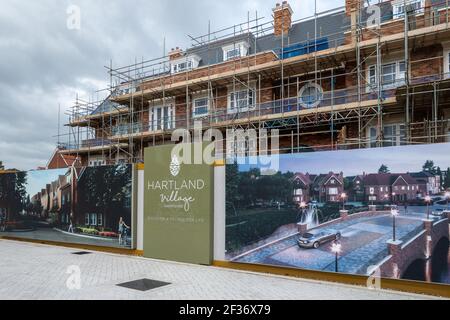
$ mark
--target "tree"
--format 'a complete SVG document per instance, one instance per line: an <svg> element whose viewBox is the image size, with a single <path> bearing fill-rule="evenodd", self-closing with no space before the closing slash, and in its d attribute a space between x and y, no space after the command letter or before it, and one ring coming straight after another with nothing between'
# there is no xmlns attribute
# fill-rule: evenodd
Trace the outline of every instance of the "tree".
<svg viewBox="0 0 450 320"><path fill-rule="evenodd" d="M9 214L8 219L11 220L19 214L25 207L27 194L26 190L27 178L27 172L17 172L15 173L0 174L0 202L9 209Z"/></svg>
<svg viewBox="0 0 450 320"><path fill-rule="evenodd" d="M432 160L427 160L423 166L423 171L428 172L435 175L437 174L437 169Z"/></svg>
<svg viewBox="0 0 450 320"><path fill-rule="evenodd" d="M384 164L382 164L378 171L379 174L390 173L390 171L388 167Z"/></svg>
<svg viewBox="0 0 450 320"><path fill-rule="evenodd" d="M119 165L117 166L87 167L82 175L78 184L77 190L79 198L78 208L80 213L102 213L104 218L103 225L106 226L114 227L118 217L122 217L130 224L131 212L129 206L131 195L132 186L131 177L131 165Z"/></svg>
<svg viewBox="0 0 450 320"><path fill-rule="evenodd" d="M449 189L450 189L450 168L448 168L445 174L445 177L444 181L443 186L446 190Z"/></svg>
<svg viewBox="0 0 450 320"><path fill-rule="evenodd" d="M226 167L226 205L227 211L226 209L227 214L231 215L235 215L235 210L238 206L239 198L239 189L238 191L240 181L240 177L238 168L238 164L236 162L232 164L227 166Z"/></svg>
<svg viewBox="0 0 450 320"><path fill-rule="evenodd" d="M438 177L439 175L439 182L440 180L439 187L440 190L443 186L443 174L440 167L437 167L436 174Z"/></svg>

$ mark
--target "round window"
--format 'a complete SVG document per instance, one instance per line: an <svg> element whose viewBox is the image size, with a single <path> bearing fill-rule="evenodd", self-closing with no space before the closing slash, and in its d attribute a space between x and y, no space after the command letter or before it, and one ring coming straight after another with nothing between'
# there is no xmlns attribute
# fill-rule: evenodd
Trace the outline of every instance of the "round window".
<svg viewBox="0 0 450 320"><path fill-rule="evenodd" d="M309 83L302 87L300 91L299 92L299 103L305 108L311 108L316 107L319 105L323 98L323 90L321 86L317 84L313 83Z"/></svg>

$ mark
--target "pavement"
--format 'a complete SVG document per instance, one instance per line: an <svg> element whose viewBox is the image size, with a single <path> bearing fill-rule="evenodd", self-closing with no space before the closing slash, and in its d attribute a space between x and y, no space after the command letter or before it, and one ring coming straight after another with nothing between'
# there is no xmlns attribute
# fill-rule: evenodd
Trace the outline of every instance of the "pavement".
<svg viewBox="0 0 450 320"><path fill-rule="evenodd" d="M254 273L220 268L163 261L127 256L96 252L86 255L73 255L77 250L67 248L4 240L0 240L0 299L15 299L52 300L56 299L79 300L243 300L292 300L331 299L358 300L437 299L432 297L384 290L372 290L362 287ZM143 292L116 286L119 284L144 278L171 283L166 286ZM73 280L79 278L79 288Z"/></svg>
<svg viewBox="0 0 450 320"><path fill-rule="evenodd" d="M19 232L0 232L0 236L7 236L16 238L20 238L33 240L37 240L50 241L64 243L72 243L86 245L90 245L107 247L122 248L128 248L123 245L119 245L118 239L101 238L87 237L75 234L71 234L64 232L59 231L52 228L39 228L33 231Z"/></svg>

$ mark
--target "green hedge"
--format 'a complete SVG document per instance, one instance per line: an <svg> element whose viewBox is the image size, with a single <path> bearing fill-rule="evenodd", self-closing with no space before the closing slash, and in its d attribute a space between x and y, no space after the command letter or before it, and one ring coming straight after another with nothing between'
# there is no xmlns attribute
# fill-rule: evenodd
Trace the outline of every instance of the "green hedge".
<svg viewBox="0 0 450 320"><path fill-rule="evenodd" d="M281 226L288 224L297 222L298 214L297 210L287 209L278 210L275 208L270 209L250 210L243 212L237 216L227 217L226 237L227 241L226 246L228 251L232 251L240 248L243 246L256 242L269 236Z"/></svg>

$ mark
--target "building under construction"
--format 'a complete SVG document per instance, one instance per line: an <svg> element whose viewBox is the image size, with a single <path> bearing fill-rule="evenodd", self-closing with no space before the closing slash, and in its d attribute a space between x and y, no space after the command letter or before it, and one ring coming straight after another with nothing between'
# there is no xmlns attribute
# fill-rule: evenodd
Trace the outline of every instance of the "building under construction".
<svg viewBox="0 0 450 320"><path fill-rule="evenodd" d="M346 0L343 7L315 14L311 17L295 21L290 3L275 4L272 18L266 19L250 13L244 23L196 37L191 37L192 46L186 49L174 48L163 57L116 68L109 66L110 85L104 98L97 102L77 100L70 112L69 133L59 147L64 154L78 155L83 165L101 165L122 162L130 163L143 161L145 147L170 143L173 130L181 128L192 130L196 121L202 122L203 130L213 128L225 132L232 129L279 129L279 153L294 153L306 151L364 148L443 142L450 141L450 33L448 0L399 0L379 2L355 0Z"/></svg>

